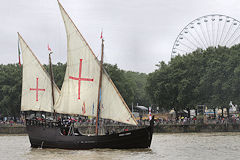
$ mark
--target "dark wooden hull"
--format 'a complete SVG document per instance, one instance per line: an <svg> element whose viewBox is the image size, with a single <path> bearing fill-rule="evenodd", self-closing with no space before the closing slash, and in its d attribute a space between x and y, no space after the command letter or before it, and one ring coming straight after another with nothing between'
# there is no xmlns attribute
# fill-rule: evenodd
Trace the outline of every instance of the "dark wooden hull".
<svg viewBox="0 0 240 160"><path fill-rule="evenodd" d="M151 125L145 128L138 129L124 132L107 135L89 136L85 135L77 136L67 136L60 134L60 127L51 127L31 125L27 125L27 130L29 137L30 142L32 147L37 148L37 147L48 148L74 149L83 149L104 148L119 149L142 148L149 148L151 144L152 137L153 131L153 123Z"/></svg>

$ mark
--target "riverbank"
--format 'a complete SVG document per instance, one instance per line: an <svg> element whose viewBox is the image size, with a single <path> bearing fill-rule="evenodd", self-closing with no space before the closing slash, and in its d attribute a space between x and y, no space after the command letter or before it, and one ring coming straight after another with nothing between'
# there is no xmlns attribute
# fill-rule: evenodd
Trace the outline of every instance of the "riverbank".
<svg viewBox="0 0 240 160"><path fill-rule="evenodd" d="M171 124L167 124L161 125L163 124L156 125L154 129L154 133L182 133L201 132L240 132L240 124L230 124L227 123L223 124L199 124L195 125L193 124L187 125L183 125L177 124L175 125ZM0 126L0 134L26 134L26 127L22 125L18 125L20 126ZM111 125L109 126L101 127L100 129L100 133L104 133L108 130L109 132L113 131L117 132L122 131L127 129L129 130L143 127L135 126L115 126ZM95 126L80 126L79 128L80 132L84 133L85 134L89 134L94 133L95 129Z"/></svg>
<svg viewBox="0 0 240 160"><path fill-rule="evenodd" d="M26 134L26 127L24 126L0 126L0 134Z"/></svg>

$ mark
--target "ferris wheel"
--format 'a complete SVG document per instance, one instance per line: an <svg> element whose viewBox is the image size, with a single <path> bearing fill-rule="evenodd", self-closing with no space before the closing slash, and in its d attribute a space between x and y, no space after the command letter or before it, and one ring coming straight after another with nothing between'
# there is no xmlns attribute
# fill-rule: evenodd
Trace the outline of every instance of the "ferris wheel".
<svg viewBox="0 0 240 160"><path fill-rule="evenodd" d="M217 14L212 14L214 15L209 15L200 17L196 19L191 22L186 26L185 26L177 37L174 43L171 54L171 58L173 58L177 55L181 55L190 53L198 49L206 50L209 47L214 47L223 46L230 47L240 42L240 22L237 20L231 17L223 15Z"/></svg>

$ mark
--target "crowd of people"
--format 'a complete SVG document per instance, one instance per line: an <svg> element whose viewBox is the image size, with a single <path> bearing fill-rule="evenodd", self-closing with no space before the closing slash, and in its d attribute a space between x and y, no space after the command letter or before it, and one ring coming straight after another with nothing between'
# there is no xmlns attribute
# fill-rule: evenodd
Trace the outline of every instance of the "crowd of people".
<svg viewBox="0 0 240 160"><path fill-rule="evenodd" d="M188 117L179 116L181 117L169 119L161 118L157 119L156 122L156 123L160 125L169 124L167 125L176 124L184 125L197 124L224 124L228 123L235 124L240 124L240 120L239 116L232 116L228 118L229 117L220 117L222 116L216 117L211 117L203 116L187 118Z"/></svg>
<svg viewBox="0 0 240 160"><path fill-rule="evenodd" d="M166 125L177 124L181 125L200 124L198 123L205 124L226 124L224 123L240 124L240 119L238 115L236 116L237 115L229 117L223 117L219 116L217 117L213 117L201 116L188 118L185 116L180 116L176 118L160 118L156 117L155 120L155 125ZM56 121L62 121L60 122L65 124L72 123L73 123L78 126L84 126L95 125L96 123L96 119L91 117L77 116L79 117L62 116L58 116L60 117L57 117ZM11 126L20 125L24 125L25 121L26 120L22 117L0 117L0 125L7 125ZM99 125L125 125L125 124L111 120L101 119L99 121ZM53 118L49 117L36 116L35 118L34 116L30 119L34 119L40 121L46 119L53 122ZM140 126L149 125L149 119L139 119L137 121Z"/></svg>
<svg viewBox="0 0 240 160"><path fill-rule="evenodd" d="M12 126L17 125L24 125L24 119L20 117L0 117L0 125L8 125Z"/></svg>

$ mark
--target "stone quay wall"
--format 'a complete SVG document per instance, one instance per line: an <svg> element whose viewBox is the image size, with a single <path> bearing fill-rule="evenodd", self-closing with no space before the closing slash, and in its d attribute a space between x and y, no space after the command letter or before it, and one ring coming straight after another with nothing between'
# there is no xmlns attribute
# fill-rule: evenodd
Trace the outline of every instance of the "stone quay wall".
<svg viewBox="0 0 240 160"><path fill-rule="evenodd" d="M180 124L174 125L169 125L163 124L165 125L156 125L154 128L154 133L179 133L204 132L240 132L240 124L201 124L193 125L195 124L187 125L178 125ZM99 133L104 133L108 130L111 134L112 130L116 132L123 131L126 129L130 130L138 128L142 128L143 126L106 126L102 128L100 128ZM78 129L81 130L79 131L85 134L90 134L95 132L95 126L82 126Z"/></svg>
<svg viewBox="0 0 240 160"><path fill-rule="evenodd" d="M170 124L168 125L164 124L159 124L154 127L154 133L180 133L199 132L240 132L240 124L229 124L225 123L227 124L199 124L193 125L195 124L187 125L178 125L180 124L174 125ZM110 125L108 126L100 127L99 132L100 134L104 134L108 131L109 133L123 131L127 129L130 130L138 128L142 128L143 126L116 126ZM0 126L0 134L26 134L26 127L24 126ZM93 134L95 131L95 126L79 126L79 131L84 134Z"/></svg>
<svg viewBox="0 0 240 160"><path fill-rule="evenodd" d="M26 134L27 132L26 131L26 127L24 126L0 126L0 134Z"/></svg>
<svg viewBox="0 0 240 160"><path fill-rule="evenodd" d="M240 124L229 124L225 123L227 124L199 124L193 125L195 124L187 125L158 125L154 128L154 132L157 133L180 133L197 132L240 132Z"/></svg>

